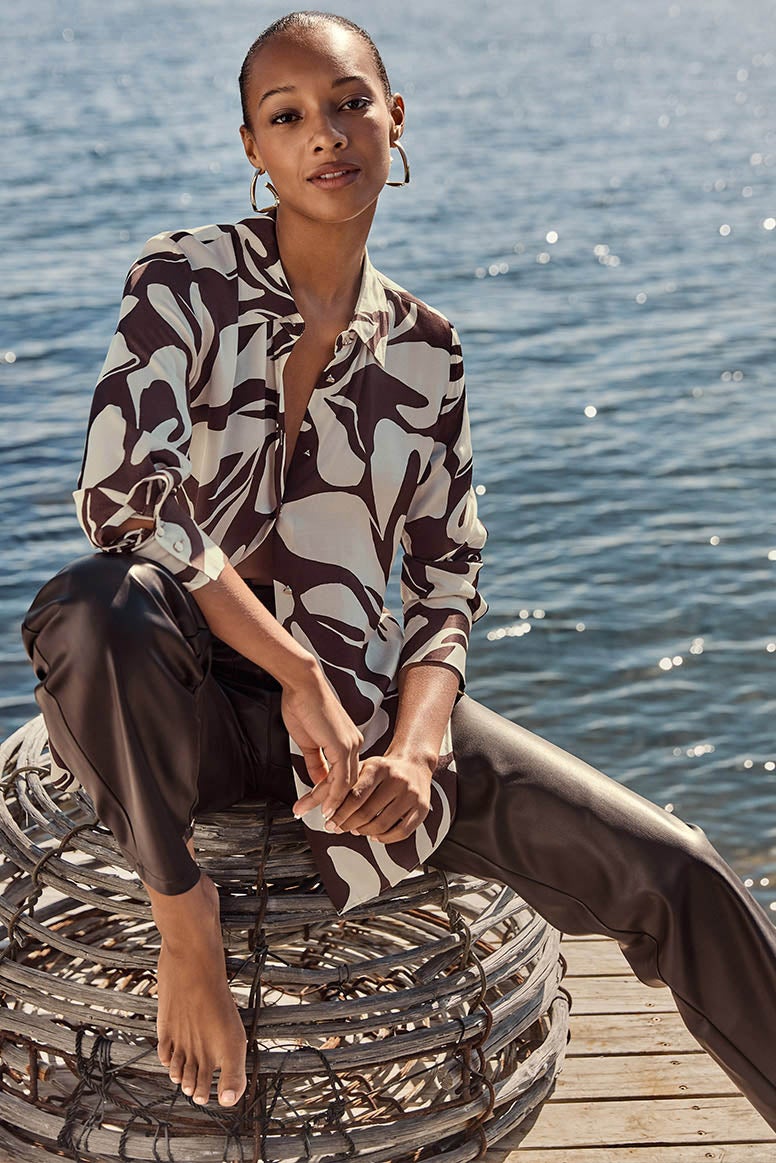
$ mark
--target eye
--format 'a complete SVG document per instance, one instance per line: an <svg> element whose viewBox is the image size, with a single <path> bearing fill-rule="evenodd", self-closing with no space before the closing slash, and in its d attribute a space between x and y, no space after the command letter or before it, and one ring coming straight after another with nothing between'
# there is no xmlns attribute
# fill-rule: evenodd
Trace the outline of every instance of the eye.
<svg viewBox="0 0 776 1163"><path fill-rule="evenodd" d="M353 108L356 110L364 109L373 103L369 97L354 97L344 103L343 108Z"/></svg>
<svg viewBox="0 0 776 1163"><path fill-rule="evenodd" d="M288 120L284 120L287 118L295 118L299 115L291 111L286 111L273 115L270 119L270 124L277 124L282 125L292 123Z"/></svg>

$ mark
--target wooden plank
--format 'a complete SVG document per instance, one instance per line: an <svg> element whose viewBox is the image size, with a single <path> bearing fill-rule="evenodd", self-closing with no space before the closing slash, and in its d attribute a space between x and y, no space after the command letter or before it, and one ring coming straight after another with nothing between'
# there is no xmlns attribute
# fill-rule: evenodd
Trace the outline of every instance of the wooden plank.
<svg viewBox="0 0 776 1163"><path fill-rule="evenodd" d="M572 1007L571 1020L571 1040L567 1049L567 1056L614 1054L659 1054L700 1051L702 1047L687 1029L678 1012L668 1013L641 1013L617 1015L594 1015L576 1014Z"/></svg>
<svg viewBox="0 0 776 1163"><path fill-rule="evenodd" d="M564 937L560 948L568 963L567 986L572 996L571 1039L563 1068L552 1096L529 1121L487 1152L488 1163L765 1163L776 1158L776 1135L688 1031L677 1011L670 990L646 986L636 978L615 942L606 937Z"/></svg>
<svg viewBox="0 0 776 1163"><path fill-rule="evenodd" d="M612 941L587 941L579 940L572 943L562 942L560 950L568 963L567 977L585 976L614 976L631 977L638 981L633 971L616 942Z"/></svg>
<svg viewBox="0 0 776 1163"><path fill-rule="evenodd" d="M649 988L632 975L628 977L578 977L568 982L567 986L572 997L572 1014L606 1014L646 1012L677 1013L676 1005L670 990Z"/></svg>
<svg viewBox="0 0 776 1163"><path fill-rule="evenodd" d="M537 1119L524 1136L521 1128L504 1138L499 1146L516 1148L522 1144L535 1150L562 1147L611 1147L617 1145L697 1144L700 1140L711 1143L757 1142L770 1145L762 1147L760 1163L765 1163L776 1149L776 1137L762 1118L742 1096L705 1098L661 1098L584 1102L549 1102L544 1105ZM521 1163L520 1155L513 1162Z"/></svg>
<svg viewBox="0 0 776 1163"><path fill-rule="evenodd" d="M603 1055L599 1057L567 1057L550 1101L662 1097L686 1097L739 1094L738 1089L721 1068L705 1053L700 1050L696 1053L651 1055Z"/></svg>
<svg viewBox="0 0 776 1163"><path fill-rule="evenodd" d="M767 1163L771 1156L766 1153L770 1149L761 1142L747 1144L719 1145L710 1144L671 1146L661 1145L579 1148L554 1148L504 1150L499 1143L486 1152L486 1163Z"/></svg>

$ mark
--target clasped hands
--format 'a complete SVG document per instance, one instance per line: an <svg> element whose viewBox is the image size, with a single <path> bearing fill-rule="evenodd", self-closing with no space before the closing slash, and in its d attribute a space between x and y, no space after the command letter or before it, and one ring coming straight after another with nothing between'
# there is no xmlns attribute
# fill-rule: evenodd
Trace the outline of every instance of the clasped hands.
<svg viewBox="0 0 776 1163"><path fill-rule="evenodd" d="M431 779L432 772L426 763L390 754L367 758L360 763L358 777L353 786L344 788L330 770L312 791L300 798L293 806L294 813L300 817L319 804L327 822L326 831L370 836L384 844L406 839L424 820L430 809Z"/></svg>
<svg viewBox="0 0 776 1163"><path fill-rule="evenodd" d="M402 754L395 738L384 755L359 760L359 751L364 739L329 686L324 682L318 687L315 698L305 697L291 688L284 688L281 711L285 724L303 755L314 788L293 804L294 815L301 816L320 805L329 830L369 836L385 844L405 839L423 822L430 808L432 765L428 760Z"/></svg>

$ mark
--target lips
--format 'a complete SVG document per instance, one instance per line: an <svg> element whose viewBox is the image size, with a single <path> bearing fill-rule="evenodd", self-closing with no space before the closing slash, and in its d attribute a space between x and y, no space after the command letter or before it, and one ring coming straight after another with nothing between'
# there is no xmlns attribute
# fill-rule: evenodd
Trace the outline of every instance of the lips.
<svg viewBox="0 0 776 1163"><path fill-rule="evenodd" d="M339 190L344 186L348 186L354 183L361 172L356 165L352 165L348 162L340 162L339 164L333 163L322 165L306 179L321 190Z"/></svg>
<svg viewBox="0 0 776 1163"><path fill-rule="evenodd" d="M342 162L338 163L328 163L321 166L313 172L308 180L333 180L346 174L359 172L358 167L350 163Z"/></svg>

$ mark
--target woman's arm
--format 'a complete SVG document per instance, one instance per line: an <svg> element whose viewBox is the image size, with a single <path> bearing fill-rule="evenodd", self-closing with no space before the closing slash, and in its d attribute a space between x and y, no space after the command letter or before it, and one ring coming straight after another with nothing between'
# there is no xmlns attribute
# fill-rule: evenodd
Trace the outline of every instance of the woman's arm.
<svg viewBox="0 0 776 1163"><path fill-rule="evenodd" d="M303 754L308 772L313 782L318 783L327 777L326 789L332 800L339 803L357 780L359 771L359 750L363 742L363 736L343 707L326 679L316 658L293 638L257 597L228 561L217 578L191 591L214 635L273 675L283 686L281 710L285 725ZM122 533L130 529L153 527L151 518L132 518L121 527Z"/></svg>
<svg viewBox="0 0 776 1163"><path fill-rule="evenodd" d="M359 776L359 751L364 739L326 679L316 658L294 639L253 593L231 564L227 563L217 578L192 592L213 633L242 654L273 674L283 687L281 710L284 723L303 755L309 775L316 784L325 779L329 797L339 803Z"/></svg>

